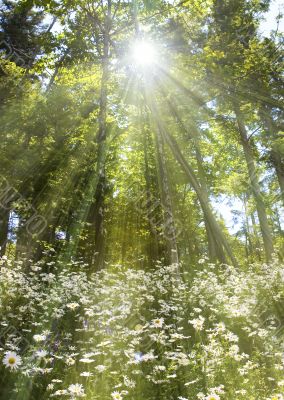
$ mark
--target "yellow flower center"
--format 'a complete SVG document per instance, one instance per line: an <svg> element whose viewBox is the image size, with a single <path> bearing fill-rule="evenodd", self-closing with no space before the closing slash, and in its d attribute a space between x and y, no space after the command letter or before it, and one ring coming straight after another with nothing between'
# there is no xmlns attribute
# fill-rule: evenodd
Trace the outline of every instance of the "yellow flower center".
<svg viewBox="0 0 284 400"><path fill-rule="evenodd" d="M15 357L9 357L8 362L10 365L14 365L16 362L16 361Z"/></svg>

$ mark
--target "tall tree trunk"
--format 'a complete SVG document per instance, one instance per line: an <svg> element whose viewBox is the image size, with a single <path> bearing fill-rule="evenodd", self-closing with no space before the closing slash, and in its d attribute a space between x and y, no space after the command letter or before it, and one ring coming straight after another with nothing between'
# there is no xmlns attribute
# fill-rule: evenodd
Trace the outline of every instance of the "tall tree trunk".
<svg viewBox="0 0 284 400"><path fill-rule="evenodd" d="M261 244L259 240L259 238L257 226L255 216L253 211L250 216L252 225L252 229L255 243L256 253L257 256L259 261L261 261L263 257L262 258L261 249Z"/></svg>
<svg viewBox="0 0 284 400"><path fill-rule="evenodd" d="M146 203L147 211L146 209L147 216L151 216L148 219L150 235L149 250L149 257L151 261L161 258L162 254L159 243L158 229L157 222L158 219L156 215L160 210L160 206L158 210L156 206L155 198L152 193L152 182L153 178L151 175L149 163L149 149L152 143L148 129L142 129L143 139L144 163L145 168L144 172L146 187Z"/></svg>
<svg viewBox="0 0 284 400"><path fill-rule="evenodd" d="M243 197L243 201L245 214L245 219L244 224L245 228L246 246L246 254L247 258L250 256L252 256L253 250L251 234L250 226L249 221L248 201L248 195L245 193Z"/></svg>
<svg viewBox="0 0 284 400"><path fill-rule="evenodd" d="M205 218L205 227L207 235L208 243L208 248L209 258L213 263L218 259L220 262L225 263L226 259L222 246L220 244L216 239L208 221ZM209 199L209 195L207 187L206 178L203 166L203 159L201 154L197 137L195 137L194 140L195 152L197 163L198 172L198 176L203 198L207 200L205 201L209 204L210 200Z"/></svg>
<svg viewBox="0 0 284 400"><path fill-rule="evenodd" d="M258 174L255 165L253 153L245 125L242 118L241 112L239 107L235 102L234 107L240 138L244 153L248 171L252 192L255 200L258 217L263 240L264 247L267 261L271 260L272 255L274 250L272 237L268 221L264 202L259 183Z"/></svg>
<svg viewBox="0 0 284 400"><path fill-rule="evenodd" d="M176 141L167 131L165 127L161 125L161 123L158 118L158 122L163 138L170 148L174 156L182 168L187 177L189 181L196 193L198 198L206 220L210 227L210 228L219 244L224 248L233 265L238 266L237 262L232 252L229 244L225 236L217 222L208 202L208 199L206 199L198 181L197 180L194 171L185 159Z"/></svg>
<svg viewBox="0 0 284 400"><path fill-rule="evenodd" d="M178 256L178 250L176 238L176 229L174 220L172 203L171 199L168 175L165 157L164 142L163 137L159 129L156 135L156 144L158 165L159 181L164 218L164 237L167 244L168 252L169 256L169 260L171 264L178 264L179 261Z"/></svg>
<svg viewBox="0 0 284 400"><path fill-rule="evenodd" d="M122 230L121 249L121 263L124 264L126 260L127 248L129 239L127 233L129 228L128 227L128 214L126 211L126 206L123 213L122 214L122 224L121 222Z"/></svg>
<svg viewBox="0 0 284 400"><path fill-rule="evenodd" d="M280 189L281 193L280 194L284 207L284 154L281 154L276 148L272 147L270 154L271 158L271 161L275 169Z"/></svg>
<svg viewBox="0 0 284 400"><path fill-rule="evenodd" d="M107 185L105 164L106 154L107 122L106 123L107 113L107 100L108 90L109 68L109 48L110 40L109 36L111 20L111 0L108 0L108 11L106 16L105 25L103 45L101 86L99 106L98 128L97 141L96 182L97 182L94 195L94 199L90 209L90 213L89 217L91 221L91 229L92 231L89 239L95 242L90 244L91 253L89 258L91 265L95 265L97 269L101 269L103 267L105 255L105 229L104 225L105 207L105 194Z"/></svg>
<svg viewBox="0 0 284 400"><path fill-rule="evenodd" d="M90 226L88 230L88 249L88 261L91 265L95 264L98 269L102 268L104 259L104 249L105 245L104 230L105 195L106 185L105 156L106 148L106 120L107 98L108 61L105 58L103 65L103 69L101 81L100 107L99 114L99 127L97 137L97 150L96 173L96 180L94 190L93 199L87 220L89 222Z"/></svg>
<svg viewBox="0 0 284 400"><path fill-rule="evenodd" d="M8 240L9 226L9 221L10 211L9 209L5 209L0 207L0 247L1 245L0 252L0 256L3 256L5 253Z"/></svg>
<svg viewBox="0 0 284 400"><path fill-rule="evenodd" d="M284 206L284 153L281 149L277 144L278 134L280 129L273 120L271 113L267 109L263 107L259 113L267 132L267 136L270 140L272 142L270 152L270 160L272 164L275 169L280 189L281 193L281 198Z"/></svg>
<svg viewBox="0 0 284 400"><path fill-rule="evenodd" d="M21 259L22 257L29 258L33 258L33 253L34 249L37 245L38 244L32 242L32 239L27 230L26 227L25 223L26 219L20 215L19 216L19 223L18 225L16 237L17 237L16 242L16 247L15 251L16 259Z"/></svg>
<svg viewBox="0 0 284 400"><path fill-rule="evenodd" d="M167 100L168 107L173 115L177 121L180 127L188 136L193 142L198 171L198 179L200 184L200 188L202 192L205 199L207 199L207 203L209 204L209 195L207 187L206 179L206 175L203 166L203 160L199 144L199 133L196 127L191 123L189 129L181 119L178 113L176 106L173 101ZM222 247L215 238L214 233L210 227L210 226L205 218L205 226L208 243L208 250L209 258L213 263L217 260L223 263L227 261ZM166 93L161 85L160 89L167 99Z"/></svg>

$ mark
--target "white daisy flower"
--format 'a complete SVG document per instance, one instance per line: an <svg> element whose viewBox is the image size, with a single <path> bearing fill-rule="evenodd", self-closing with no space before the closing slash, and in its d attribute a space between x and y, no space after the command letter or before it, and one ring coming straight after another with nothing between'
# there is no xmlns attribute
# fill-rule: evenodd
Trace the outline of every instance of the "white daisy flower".
<svg viewBox="0 0 284 400"><path fill-rule="evenodd" d="M21 357L14 352L6 352L4 357L3 359L3 363L6 367L11 369L12 370L16 370L22 364L22 360Z"/></svg>
<svg viewBox="0 0 284 400"><path fill-rule="evenodd" d="M120 392L115 391L111 393L111 395L113 399L114 400L122 400L123 398Z"/></svg>
<svg viewBox="0 0 284 400"><path fill-rule="evenodd" d="M216 394L211 394L207 396L206 399L207 400L220 400L220 396Z"/></svg>
<svg viewBox="0 0 284 400"><path fill-rule="evenodd" d="M91 352L83 354L83 358L89 358L97 354L98 353Z"/></svg>
<svg viewBox="0 0 284 400"><path fill-rule="evenodd" d="M79 360L80 362L85 363L91 363L95 361L95 360L88 358L83 358Z"/></svg>
<svg viewBox="0 0 284 400"><path fill-rule="evenodd" d="M79 304L75 302L71 303L69 303L65 306L68 306L66 307L72 310L74 310L79 307Z"/></svg>
<svg viewBox="0 0 284 400"><path fill-rule="evenodd" d="M84 377L88 377L93 376L93 373L85 371L81 373L80 372L80 376Z"/></svg>
<svg viewBox="0 0 284 400"><path fill-rule="evenodd" d="M39 358L43 358L47 356L48 352L45 350L41 349L37 351L36 351L35 355Z"/></svg>
<svg viewBox="0 0 284 400"><path fill-rule="evenodd" d="M53 395L50 395L54 397L55 396L67 395L68 394L67 390L63 389L59 389L61 390L57 390Z"/></svg>
<svg viewBox="0 0 284 400"><path fill-rule="evenodd" d="M75 360L71 357L68 357L65 361L66 365L71 366L75 364Z"/></svg>
<svg viewBox="0 0 284 400"><path fill-rule="evenodd" d="M76 384L78 383L74 384L73 384L68 387L68 391L72 397L85 397L85 394L83 386L80 384Z"/></svg>
<svg viewBox="0 0 284 400"><path fill-rule="evenodd" d="M190 323L191 323L196 331L201 331L203 328L203 324L204 326L205 319L204 317L200 315L198 318L191 320L187 321Z"/></svg>
<svg viewBox="0 0 284 400"><path fill-rule="evenodd" d="M157 318L151 321L152 328L153 327L158 328L162 328L164 323L164 318Z"/></svg>
<svg viewBox="0 0 284 400"><path fill-rule="evenodd" d="M36 342L42 342L46 340L46 335L42 334L35 334L33 337Z"/></svg>

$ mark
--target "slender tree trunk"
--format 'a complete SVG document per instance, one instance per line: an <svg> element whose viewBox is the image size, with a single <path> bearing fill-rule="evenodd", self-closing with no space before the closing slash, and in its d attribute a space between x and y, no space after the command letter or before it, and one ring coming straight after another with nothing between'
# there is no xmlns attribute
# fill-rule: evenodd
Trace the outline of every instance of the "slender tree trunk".
<svg viewBox="0 0 284 400"><path fill-rule="evenodd" d="M19 225L18 225L16 237L17 237L16 242L16 250L15 248L16 259L20 259L24 256L26 258L33 258L33 253L34 249L37 245L33 243L32 244L31 238L28 232L27 231L25 224L25 219L20 216L22 215L19 215Z"/></svg>
<svg viewBox="0 0 284 400"><path fill-rule="evenodd" d="M243 197L243 201L245 214L245 224L244 222L245 227L246 243L247 257L252 256L253 250L251 235L250 228L249 220L248 203L248 198L246 192Z"/></svg>
<svg viewBox="0 0 284 400"><path fill-rule="evenodd" d="M159 177L159 181L161 196L161 200L163 209L164 217L164 235L168 250L170 263L173 264L178 264L179 261L178 256L178 250L176 238L176 230L173 213L173 210L170 192L168 177L166 162L165 158L164 141L160 131L158 131L156 135L156 142L157 154Z"/></svg>
<svg viewBox="0 0 284 400"><path fill-rule="evenodd" d="M105 195L106 185L105 156L106 148L106 121L107 99L108 62L106 58L103 63L103 69L101 81L100 107L99 116L99 127L97 137L97 150L96 173L96 178L95 191L92 204L91 203L89 214L87 219L90 224L88 239L89 243L88 244L89 249L88 252L88 261L91 265L95 264L98 269L102 268L104 259L105 236L104 231Z"/></svg>
<svg viewBox="0 0 284 400"><path fill-rule="evenodd" d="M197 164L198 172L198 178L203 197L207 200L208 205L209 203L209 195L207 187L206 179L206 175L203 166L203 160L199 144L199 133L196 128L192 123L188 129L185 125L181 119L179 115L176 107L173 101L167 100L168 106L171 112L178 122L181 128L188 136L193 142ZM220 262L225 263L226 259L223 249L216 239L208 221L205 218L205 226L208 243L208 250L209 258L213 263L218 259ZM165 90L161 86L162 91L166 98Z"/></svg>
<svg viewBox="0 0 284 400"><path fill-rule="evenodd" d="M161 131L166 143L167 143L171 150L174 156L182 168L188 178L189 181L196 193L198 198L206 220L208 223L212 232L214 232L215 240L224 248L233 264L233 265L238 266L237 262L232 252L229 244L225 236L217 222L208 202L208 199L205 198L200 186L196 178L193 170L185 159L176 141L167 131L164 126L163 128L160 122L158 122Z"/></svg>
<svg viewBox="0 0 284 400"><path fill-rule="evenodd" d="M110 42L109 35L111 19L111 1L109 0L108 3L108 12L106 17L103 47L102 69L101 86L99 106L99 114L98 121L99 125L97 137L97 153L96 170L97 182L94 195L94 200L90 210L91 230L90 240L95 242L90 244L91 251L90 258L91 265L95 264L97 269L101 269L103 267L105 255L105 229L104 225L105 209L105 194L107 186L105 163L106 155L107 121L106 123L107 113L107 100L108 90L109 68L109 44Z"/></svg>
<svg viewBox="0 0 284 400"><path fill-rule="evenodd" d="M248 171L252 192L255 200L258 217L263 240L264 247L267 261L271 260L272 255L274 250L273 247L273 242L271 233L267 217L265 206L260 188L257 171L255 165L254 158L251 146L245 125L243 121L239 107L236 103L234 106L237 123L241 141L244 153Z"/></svg>
<svg viewBox="0 0 284 400"><path fill-rule="evenodd" d="M143 139L144 163L145 168L144 172L146 187L146 193L147 201L146 205L147 209L147 215L150 216L151 214L151 222L148 217L149 226L149 230L151 233L149 247L150 256L150 260L158 260L161 256L159 245L158 228L156 215L159 211L155 205L155 198L152 193L152 178L149 165L149 148L151 144L151 140L148 129L142 129Z"/></svg>
<svg viewBox="0 0 284 400"><path fill-rule="evenodd" d="M253 212L252 212L250 216L252 224L252 228L255 244L256 250L256 254L258 258L259 261L263 260L262 259L261 250L261 244L259 240L259 238L257 226L255 216Z"/></svg>
<svg viewBox="0 0 284 400"><path fill-rule="evenodd" d="M0 252L0 256L3 256L5 253L8 239L9 227L9 219L10 211L11 210L7 209L0 208L0 247L1 245Z"/></svg>
<svg viewBox="0 0 284 400"><path fill-rule="evenodd" d="M279 209L276 205L275 210L275 218L278 231L278 234L281 235L283 234L283 231L281 225L281 220L279 212Z"/></svg>
<svg viewBox="0 0 284 400"><path fill-rule="evenodd" d="M272 144L270 151L270 158L271 162L275 169L280 189L281 193L281 198L284 206L284 152L273 142L277 141L279 129L276 125L271 115L268 110L263 107L259 113L268 134L268 138L271 139Z"/></svg>
<svg viewBox="0 0 284 400"><path fill-rule="evenodd" d="M270 153L271 157L271 160L276 172L277 177L281 193L281 197L284 207L284 155L282 154L277 150L273 148L272 148Z"/></svg>
<svg viewBox="0 0 284 400"><path fill-rule="evenodd" d="M220 262L225 263L226 259L222 246L220 244L216 239L208 221L205 218L205 227L207 235L208 241L208 247L209 259L214 262L218 259ZM209 195L207 187L205 174L203 166L203 161L199 147L199 142L198 144L197 138L194 139L195 147L196 159L197 161L198 175L202 196L206 201L209 205L210 200L209 199Z"/></svg>
<svg viewBox="0 0 284 400"><path fill-rule="evenodd" d="M126 206L124 211L122 214L122 231L121 250L121 263L124 264L126 260L127 248L129 239L127 233L129 228L128 225L128 214L126 211L127 206Z"/></svg>

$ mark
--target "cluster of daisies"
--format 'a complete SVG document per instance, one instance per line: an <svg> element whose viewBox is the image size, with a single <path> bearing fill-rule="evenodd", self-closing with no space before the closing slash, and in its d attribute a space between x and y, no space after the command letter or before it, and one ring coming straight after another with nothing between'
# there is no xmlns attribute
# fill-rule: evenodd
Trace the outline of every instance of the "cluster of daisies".
<svg viewBox="0 0 284 400"><path fill-rule="evenodd" d="M30 388L30 399L77 398L108 400L159 400L284 400L283 317L284 277L283 267L276 261L270 264L254 264L241 271L227 265L218 266L204 262L197 265L195 270L177 272L174 266L163 266L159 264L151 271L125 268L120 265L109 266L106 270L90 274L87 265L80 261L60 262L56 257L34 263L30 260L14 261L1 259L0 288L0 347L2 386L8 385L5 390L21 394L28 382Z"/></svg>

